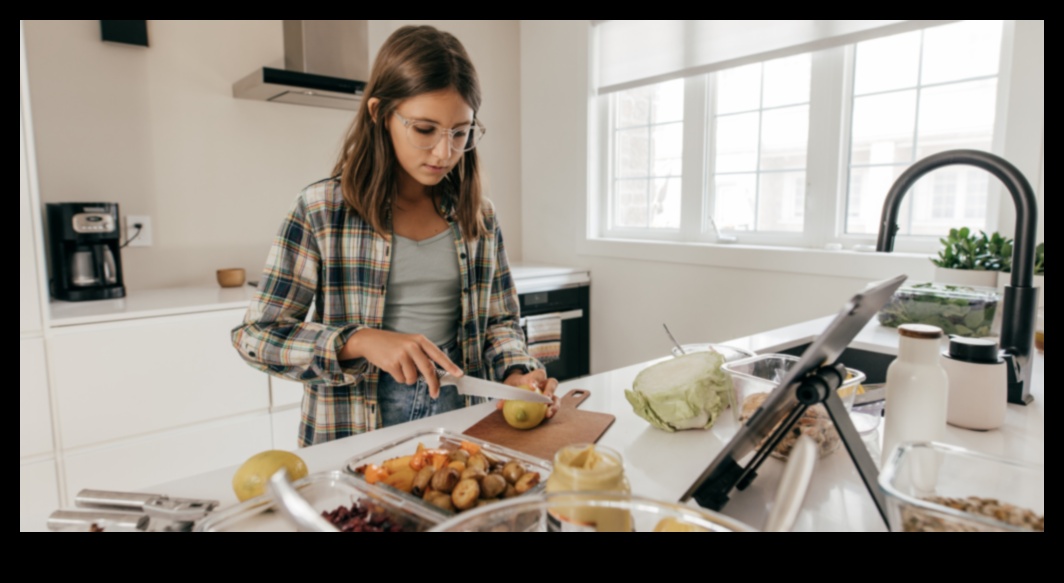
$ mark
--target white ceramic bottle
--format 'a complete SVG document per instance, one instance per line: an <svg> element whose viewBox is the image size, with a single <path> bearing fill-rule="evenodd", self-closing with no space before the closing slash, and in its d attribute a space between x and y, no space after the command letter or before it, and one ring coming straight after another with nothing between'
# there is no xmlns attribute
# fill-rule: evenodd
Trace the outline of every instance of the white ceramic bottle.
<svg viewBox="0 0 1064 583"><path fill-rule="evenodd" d="M1006 418L1008 395L1008 366L1002 357L996 341L983 339L952 338L949 349L942 357L942 363L948 375L950 384L948 422L951 426L977 431L991 431L1003 427Z"/></svg>
<svg viewBox="0 0 1064 583"><path fill-rule="evenodd" d="M904 325L899 328L900 340L898 357L888 370L886 393L886 413L884 434L883 459L884 465L897 445L906 442L927 442L940 441L944 438L948 414L949 378L941 363L941 344L944 333L940 328L922 325ZM934 473L929 467L929 476Z"/></svg>

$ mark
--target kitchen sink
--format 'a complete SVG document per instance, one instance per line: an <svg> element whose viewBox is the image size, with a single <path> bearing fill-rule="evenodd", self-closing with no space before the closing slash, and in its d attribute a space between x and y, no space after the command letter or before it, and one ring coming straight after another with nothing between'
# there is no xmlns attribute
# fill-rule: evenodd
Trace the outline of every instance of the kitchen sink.
<svg viewBox="0 0 1064 583"><path fill-rule="evenodd" d="M866 385L884 385L886 381L887 370L896 358L895 354L887 354L853 348L847 348L838 361L848 367L863 372L867 376ZM775 351L775 353L796 356L801 356L811 344L807 343L786 349Z"/></svg>

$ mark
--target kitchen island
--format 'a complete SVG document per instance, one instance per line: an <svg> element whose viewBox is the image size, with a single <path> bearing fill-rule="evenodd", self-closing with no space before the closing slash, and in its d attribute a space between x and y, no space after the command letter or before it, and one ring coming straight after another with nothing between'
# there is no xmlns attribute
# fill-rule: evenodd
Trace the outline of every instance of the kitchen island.
<svg viewBox="0 0 1064 583"><path fill-rule="evenodd" d="M561 384L559 395L581 388L592 394L580 409L608 413L617 417L617 421L599 442L622 453L634 494L663 501L676 501L684 494L736 433L737 425L729 414L711 430L670 434L656 429L634 414L623 393L639 373L657 360ZM844 448L820 462L795 530L805 532L879 532L886 528ZM946 442L991 455L1044 465L1044 426L1043 355L1036 356L1032 394L1036 400L1030 407L1009 406L1006 424L1000 431L983 433L948 427ZM427 429L444 428L459 434L492 412L493 405L486 405L298 451L312 473L340 470L346 460L375 448ZM783 465L770 459L751 488L735 495L723 513L758 529L765 524ZM781 352L806 345L826 328L833 318L828 317L724 343L762 354ZM158 486L153 491L171 496L221 500L223 507L237 503L230 486L235 467ZM897 332L871 322L857 338L850 348L893 355L899 342ZM874 435L866 442L875 460L880 457L878 441Z"/></svg>

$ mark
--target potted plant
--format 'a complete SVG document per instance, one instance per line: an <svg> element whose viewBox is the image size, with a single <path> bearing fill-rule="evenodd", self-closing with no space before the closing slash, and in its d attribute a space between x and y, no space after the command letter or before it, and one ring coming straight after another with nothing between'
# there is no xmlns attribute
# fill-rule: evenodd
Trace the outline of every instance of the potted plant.
<svg viewBox="0 0 1064 583"><path fill-rule="evenodd" d="M936 267L935 283L974 287L983 287L994 288L998 282L998 273L1004 268L1001 257L1003 251L1011 248L1012 242L996 234L993 238L984 233L976 235L968 228L951 230L948 239L940 239L943 246L937 259L932 260ZM1008 259L1008 267L1011 268L1011 253ZM996 255L990 251L992 247L996 250Z"/></svg>

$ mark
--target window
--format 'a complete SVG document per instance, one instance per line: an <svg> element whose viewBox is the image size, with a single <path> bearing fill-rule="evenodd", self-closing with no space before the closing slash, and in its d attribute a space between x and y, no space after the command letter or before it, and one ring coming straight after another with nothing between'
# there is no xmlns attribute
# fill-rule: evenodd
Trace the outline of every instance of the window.
<svg viewBox="0 0 1064 583"><path fill-rule="evenodd" d="M955 149L992 150L995 144L1004 20L958 22L839 47L613 92L601 101L609 110L601 120L600 144L610 153L602 158L603 207L608 210L598 232L606 237L705 242L722 233L744 243L819 247L829 243L870 244L878 232L884 198L897 177L914 162L934 153ZM980 171L959 167L942 169L918 184L903 206L900 232L929 249L953 226L988 229L997 197L991 195L992 182Z"/></svg>

